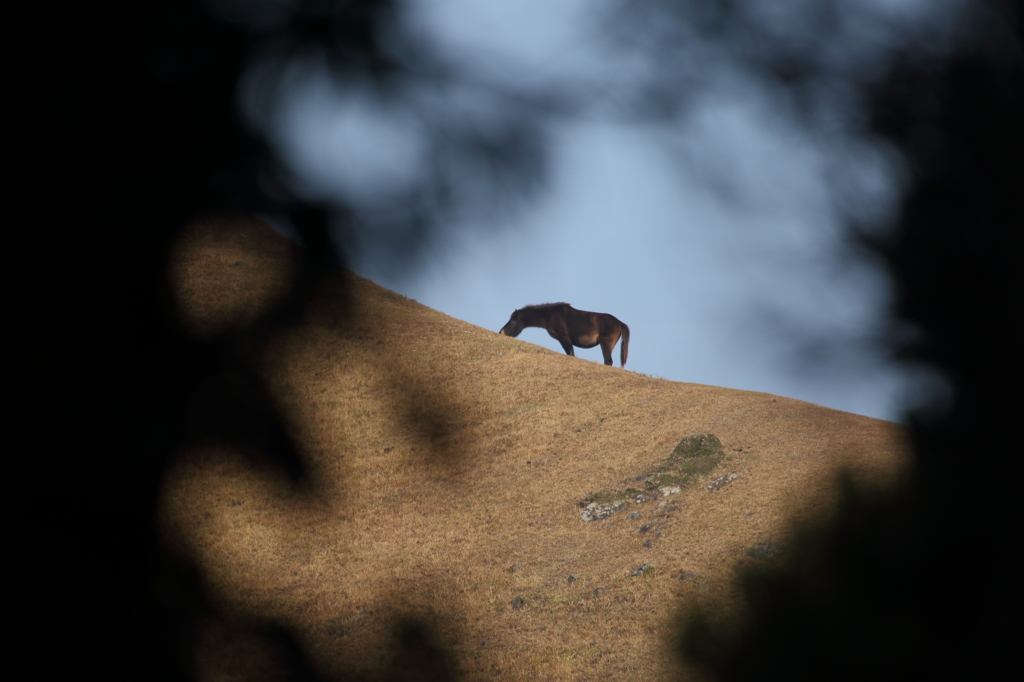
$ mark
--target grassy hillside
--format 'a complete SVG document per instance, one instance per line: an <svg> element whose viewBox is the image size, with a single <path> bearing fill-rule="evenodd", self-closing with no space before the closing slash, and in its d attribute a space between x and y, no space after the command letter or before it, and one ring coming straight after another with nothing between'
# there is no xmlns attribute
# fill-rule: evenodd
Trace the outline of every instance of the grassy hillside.
<svg viewBox="0 0 1024 682"><path fill-rule="evenodd" d="M660 380L564 355L456 320L348 272L308 310L302 321L261 346L260 368L312 475L310 484L296 487L243 452L201 444L183 454L167 480L162 509L170 543L199 563L210 591L226 616L210 617L198 632L200 677L207 680L273 678L272 654L238 625L274 620L287 624L324 673L359 667L370 675L388 667L395 652L395 617L430 619L467 679L593 680L665 675L674 663L666 654L675 619L695 604L718 610L732 604L734 569L760 560L747 554L755 546L786 546L790 520L824 519L835 498L834 473L841 467L882 485L903 466L903 430L897 425L772 395ZM183 322L197 337L244 327L286 293L293 274L290 243L252 218L200 223L187 233L169 269ZM681 438L714 433L724 446L725 457L681 492L625 507L603 520L583 521L580 504L604 489L644 488L637 478L668 458ZM716 491L706 484L731 473L738 477ZM504 311L495 311L495 330L503 321Z"/></svg>

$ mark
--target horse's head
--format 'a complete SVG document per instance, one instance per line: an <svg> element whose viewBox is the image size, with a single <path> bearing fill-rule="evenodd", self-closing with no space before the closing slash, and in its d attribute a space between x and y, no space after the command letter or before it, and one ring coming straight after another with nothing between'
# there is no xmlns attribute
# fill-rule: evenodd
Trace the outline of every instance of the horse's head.
<svg viewBox="0 0 1024 682"><path fill-rule="evenodd" d="M512 337L516 337L521 333L525 326L521 318L521 311L516 309L512 314L509 320L503 328L499 331L499 335L504 335Z"/></svg>

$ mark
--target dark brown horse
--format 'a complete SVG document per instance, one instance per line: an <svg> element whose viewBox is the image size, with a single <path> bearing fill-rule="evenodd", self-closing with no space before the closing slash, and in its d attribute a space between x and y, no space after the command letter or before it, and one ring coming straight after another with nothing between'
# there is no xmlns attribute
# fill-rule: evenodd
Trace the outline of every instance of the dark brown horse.
<svg viewBox="0 0 1024 682"><path fill-rule="evenodd" d="M621 366L625 366L628 355L629 329L627 325L609 314L576 310L566 303L552 303L528 306L514 311L508 322L498 333L516 338L527 327L538 327L546 329L550 336L558 340L567 354L574 357L573 346L584 348L592 348L600 343L606 365L613 366L612 351L621 336L622 342L620 353Z"/></svg>

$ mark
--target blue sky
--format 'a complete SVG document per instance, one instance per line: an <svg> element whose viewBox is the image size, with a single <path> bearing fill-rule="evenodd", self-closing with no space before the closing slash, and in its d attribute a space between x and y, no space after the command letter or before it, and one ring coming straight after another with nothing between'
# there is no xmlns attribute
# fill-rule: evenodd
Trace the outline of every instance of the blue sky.
<svg viewBox="0 0 1024 682"><path fill-rule="evenodd" d="M612 49L593 1L492 3L479 0L412 1L402 27L473 79L524 93L581 84L602 93L577 113L552 117L545 129L549 167L543 187L513 209L453 213L412 267L371 238L347 255L354 271L448 315L497 331L516 307L563 300L580 309L611 313L631 326L629 370L667 379L772 393L879 418L900 420L903 400L919 386L920 376L889 361L880 339L888 327L889 285L878 264L847 247L848 219L852 216L883 231L899 197L900 160L857 131L857 108L838 93L824 110L831 118L827 135L811 130L777 89L751 76L714 45L694 38L687 49L699 57L699 84L679 115L654 121L628 116L620 103L652 67L643 52ZM307 197L342 200L366 216L366 230L388 231L384 216L419 179L429 159L421 111L432 106L455 108L473 125L473 112L500 106L469 87L413 96L420 109L379 96L371 86L354 82L340 87L309 64L292 68L277 104L256 117L287 161ZM876 13L851 10L849 45L829 44L830 59L852 73L863 73L927 20L923 2L860 3ZM793 0L774 20L800 37L791 20L806 2ZM562 352L544 330L528 329L518 338ZM600 349L577 350L578 357L601 363Z"/></svg>

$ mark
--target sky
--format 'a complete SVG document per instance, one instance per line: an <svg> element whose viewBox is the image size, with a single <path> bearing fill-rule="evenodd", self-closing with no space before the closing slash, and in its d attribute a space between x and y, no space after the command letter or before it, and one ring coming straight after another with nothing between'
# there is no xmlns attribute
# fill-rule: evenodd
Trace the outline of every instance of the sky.
<svg viewBox="0 0 1024 682"><path fill-rule="evenodd" d="M604 94L581 112L551 117L544 129L548 165L543 186L510 209L453 213L412 264L389 251L387 239L348 250L347 261L355 272L443 313L496 332L517 307L564 300L578 309L611 313L631 327L628 370L664 379L770 393L878 418L901 421L906 399L924 386L922 376L889 360L882 340L889 321L889 282L876 261L849 246L849 217L883 231L899 200L900 160L856 131L857 108L834 93L835 103L822 108L831 119L828 137L813 133L788 101L707 43L693 38L691 54L700 55L698 82L682 114L652 120L625 115L619 103L650 66L643 54L610 48L594 0L491 2L484 0L416 0L403 20L403 28L479 81L527 93L582 83ZM469 87L413 96L420 106L396 105L357 81L341 87L309 66L295 70L277 106L260 120L309 197L341 199L367 215L378 215L416 184L433 153L425 140L423 108L448 107L475 125L474 111L501 107ZM848 45L837 39L826 47L836 67L858 75L880 63L909 27L927 22L925 2L859 2L858 5L881 8L871 21L851 13ZM518 339L564 352L543 329L526 329ZM577 358L601 363L601 349L576 349ZM758 18L798 33L789 16ZM793 0L782 4L796 12L808 2ZM388 230L367 219L368 229Z"/></svg>

